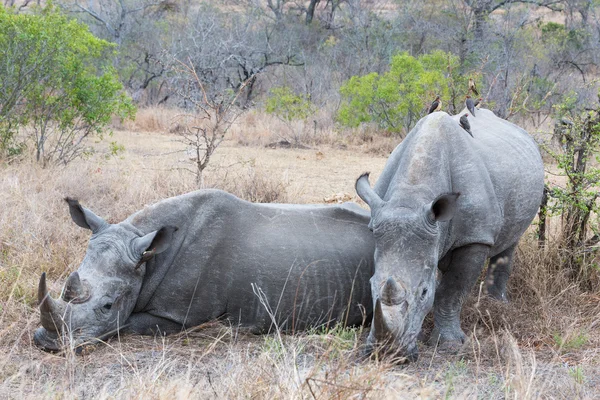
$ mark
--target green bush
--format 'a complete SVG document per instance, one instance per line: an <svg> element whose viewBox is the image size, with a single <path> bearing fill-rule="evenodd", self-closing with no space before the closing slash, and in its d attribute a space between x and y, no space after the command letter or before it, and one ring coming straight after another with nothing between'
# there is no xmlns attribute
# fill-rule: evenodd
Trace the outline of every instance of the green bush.
<svg viewBox="0 0 600 400"><path fill-rule="evenodd" d="M67 163L86 152L85 141L90 135L101 135L115 115L120 118L133 117L135 110L130 99L123 91L117 75L110 63L115 50L113 45L92 35L86 26L63 15L51 5L32 14L18 14L0 6L0 154L0 158L20 153L28 145L34 145L37 160L45 165L49 163Z"/></svg>
<svg viewBox="0 0 600 400"><path fill-rule="evenodd" d="M270 93L266 103L266 109L267 113L276 115L279 118L285 121L290 122L296 120L300 120L308 118L313 112L313 108L310 100L306 98L306 96L297 95L288 87L276 87L270 90Z"/></svg>
<svg viewBox="0 0 600 400"><path fill-rule="evenodd" d="M457 75L458 65L457 57L442 51L436 51L416 58L405 52L392 57L389 71L381 75L374 73L350 78L340 89L342 103L338 115L338 121L343 125L350 127L356 127L362 123L369 122L377 123L380 128L393 132L408 132L424 114L427 107L436 95L440 95L444 104L454 103L458 92L453 88L458 87L464 88L463 95L467 90L467 79Z"/></svg>
<svg viewBox="0 0 600 400"><path fill-rule="evenodd" d="M282 86L284 87L276 87L271 89L266 102L266 112L274 115L288 126L291 137L283 136L286 140L291 139L292 142L297 144L301 141L304 125L299 128L292 123L298 121L306 122L309 116L313 115L315 111L314 107L310 100L307 96L295 94L290 87Z"/></svg>

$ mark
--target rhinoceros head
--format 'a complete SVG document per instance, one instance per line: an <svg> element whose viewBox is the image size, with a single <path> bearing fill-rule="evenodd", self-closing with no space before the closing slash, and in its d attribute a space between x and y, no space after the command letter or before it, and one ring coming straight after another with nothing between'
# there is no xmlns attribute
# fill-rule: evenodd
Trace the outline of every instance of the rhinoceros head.
<svg viewBox="0 0 600 400"><path fill-rule="evenodd" d="M75 200L67 198L72 219L78 226L92 230L92 234L84 260L77 271L70 274L59 298L55 299L50 296L47 289L45 272L39 282L38 295L42 327L35 332L34 339L36 345L46 350L57 351L69 344L74 347L104 339L116 333L124 324L135 306L145 273L145 263L156 254L160 253L168 248L175 228L167 227L144 235L128 224L109 224L89 210L83 207Z"/></svg>
<svg viewBox="0 0 600 400"><path fill-rule="evenodd" d="M368 351L372 351L376 345L395 355L414 360L418 357L417 338L425 316L432 309L435 293L440 235L439 222L451 220L459 194L452 193L440 196L432 202L415 208L404 207L382 200L370 186L367 173L356 181L357 194L371 207L371 220L369 225L375 237L375 272L371 280L372 297L374 302L373 322L367 345Z"/></svg>

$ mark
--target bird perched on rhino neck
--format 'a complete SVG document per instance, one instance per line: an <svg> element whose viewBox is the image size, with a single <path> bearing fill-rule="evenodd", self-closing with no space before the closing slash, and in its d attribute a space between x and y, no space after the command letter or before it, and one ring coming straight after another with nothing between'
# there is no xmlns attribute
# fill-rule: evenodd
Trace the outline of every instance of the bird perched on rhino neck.
<svg viewBox="0 0 600 400"><path fill-rule="evenodd" d="M474 105L476 109L480 109L480 108L482 104L482 99L481 97L479 98L475 101Z"/></svg>
<svg viewBox="0 0 600 400"><path fill-rule="evenodd" d="M472 133L470 128L470 124L468 120L468 113L464 113L460 118L459 123L462 128L473 137L474 137Z"/></svg>
<svg viewBox="0 0 600 400"><path fill-rule="evenodd" d="M475 109L473 100L471 99L470 95L466 95L465 104L467 108L474 117L475 117Z"/></svg>
<svg viewBox="0 0 600 400"><path fill-rule="evenodd" d="M431 104L428 111L428 114L430 114L441 109L442 105L442 104L439 94L434 101Z"/></svg>
<svg viewBox="0 0 600 400"><path fill-rule="evenodd" d="M471 78L469 78L468 87L469 85L469 90L473 92L476 96L479 96L479 94L476 87L474 80Z"/></svg>

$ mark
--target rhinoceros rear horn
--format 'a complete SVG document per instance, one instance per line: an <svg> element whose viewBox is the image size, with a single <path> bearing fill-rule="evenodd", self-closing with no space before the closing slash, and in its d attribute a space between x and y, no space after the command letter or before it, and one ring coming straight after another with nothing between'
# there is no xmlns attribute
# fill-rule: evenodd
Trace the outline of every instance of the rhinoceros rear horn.
<svg viewBox="0 0 600 400"><path fill-rule="evenodd" d="M371 187L369 183L369 174L368 172L361 175L357 180L355 184L355 188L358 195L361 199L367 203L372 210L380 207L383 201L375 191Z"/></svg>
<svg viewBox="0 0 600 400"><path fill-rule="evenodd" d="M65 200L68 204L71 217L74 222L79 226L83 228L90 229L93 233L97 233L106 226L109 225L102 218L98 216L88 209L84 208L79 204L78 200L66 196Z"/></svg>
<svg viewBox="0 0 600 400"><path fill-rule="evenodd" d="M62 296L63 300L67 302L78 303L82 303L89 299L90 295L89 291L82 283L80 279L79 275L77 271L70 274L67 280Z"/></svg>
<svg viewBox="0 0 600 400"><path fill-rule="evenodd" d="M38 288L38 302L40 309L40 314L42 326L49 331L56 332L58 324L61 319L61 307L48 293L46 282L46 275L44 271L41 276Z"/></svg>
<svg viewBox="0 0 600 400"><path fill-rule="evenodd" d="M406 296L406 290L400 286L393 277L389 276L382 288L381 295L381 302L385 305L390 306L399 305L403 301Z"/></svg>

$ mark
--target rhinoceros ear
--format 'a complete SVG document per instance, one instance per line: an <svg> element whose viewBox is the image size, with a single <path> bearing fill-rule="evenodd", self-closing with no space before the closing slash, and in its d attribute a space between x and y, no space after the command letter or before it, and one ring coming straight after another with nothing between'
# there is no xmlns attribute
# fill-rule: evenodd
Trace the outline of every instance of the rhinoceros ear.
<svg viewBox="0 0 600 400"><path fill-rule="evenodd" d="M83 228L90 229L93 233L97 233L106 226L108 225L102 218L96 215L91 211L81 206L77 200L66 196L65 200L68 204L71 217L74 222L79 226Z"/></svg>
<svg viewBox="0 0 600 400"><path fill-rule="evenodd" d="M174 232L179 228L173 227L164 227L156 231L152 232L142 237L135 239L133 243L135 254L139 254L141 257L138 267L143 263L151 259L154 255L159 254L168 249L171 244Z"/></svg>
<svg viewBox="0 0 600 400"><path fill-rule="evenodd" d="M357 193L361 199L367 203L372 210L379 208L383 201L375 191L371 187L369 183L369 174L368 172L361 175L357 180L355 184L355 188Z"/></svg>
<svg viewBox="0 0 600 400"><path fill-rule="evenodd" d="M444 221L448 221L453 218L456 208L457 200L461 193L450 193L441 195L432 202L429 207L429 216L430 220L443 222Z"/></svg>

